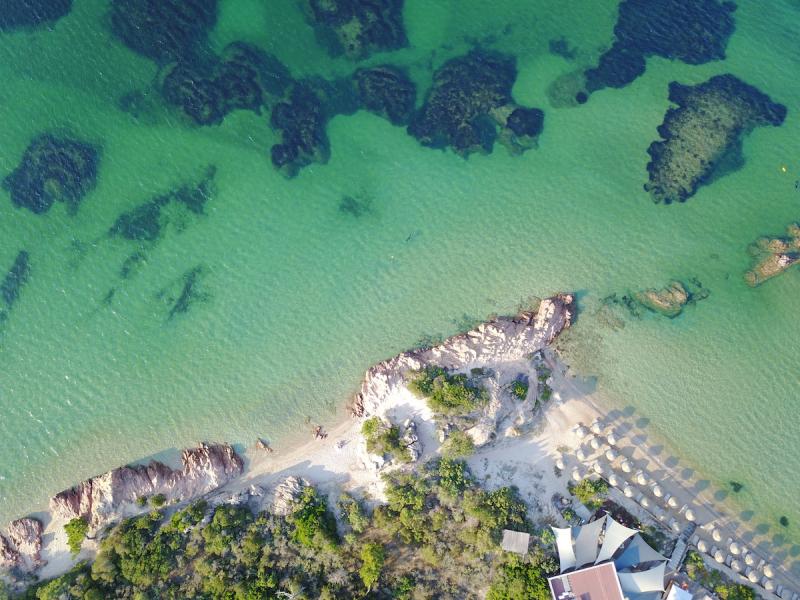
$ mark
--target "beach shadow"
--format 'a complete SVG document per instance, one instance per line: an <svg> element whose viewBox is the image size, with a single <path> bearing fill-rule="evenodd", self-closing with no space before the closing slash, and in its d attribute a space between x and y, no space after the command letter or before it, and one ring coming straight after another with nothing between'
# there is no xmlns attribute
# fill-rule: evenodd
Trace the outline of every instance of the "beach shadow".
<svg viewBox="0 0 800 600"><path fill-rule="evenodd" d="M761 535L765 535L770 529L770 525L765 523L761 523L756 526L755 530L757 534Z"/></svg>
<svg viewBox="0 0 800 600"><path fill-rule="evenodd" d="M650 453L656 456L660 456L662 453L664 449L663 445L657 445L650 447Z"/></svg>
<svg viewBox="0 0 800 600"><path fill-rule="evenodd" d="M713 494L716 501L724 501L729 495L730 494L726 491L722 490L719 490Z"/></svg>
<svg viewBox="0 0 800 600"><path fill-rule="evenodd" d="M630 405L624 408L622 412L626 417L630 417L634 415L636 411L634 407Z"/></svg>
<svg viewBox="0 0 800 600"><path fill-rule="evenodd" d="M671 456L665 460L665 464L668 468L673 469L677 467L679 463L679 459L677 457Z"/></svg>
<svg viewBox="0 0 800 600"><path fill-rule="evenodd" d="M710 482L711 481L703 479L705 480L699 480L694 484L693 489L699 492L701 492L709 488L710 486Z"/></svg>
<svg viewBox="0 0 800 600"><path fill-rule="evenodd" d="M800 555L800 546L796 545L792 545L789 551L789 555L793 557Z"/></svg>
<svg viewBox="0 0 800 600"><path fill-rule="evenodd" d="M636 426L642 429L646 428L650 423L651 422L649 418L644 417L640 417L636 422Z"/></svg>
<svg viewBox="0 0 800 600"><path fill-rule="evenodd" d="M746 510L742 512L741 512L739 516L740 519L746 522L748 522L752 520L755 514L754 511L750 510Z"/></svg>
<svg viewBox="0 0 800 600"><path fill-rule="evenodd" d="M689 480L694 476L694 472L693 469L689 468L683 468L680 473L680 477L685 480Z"/></svg>

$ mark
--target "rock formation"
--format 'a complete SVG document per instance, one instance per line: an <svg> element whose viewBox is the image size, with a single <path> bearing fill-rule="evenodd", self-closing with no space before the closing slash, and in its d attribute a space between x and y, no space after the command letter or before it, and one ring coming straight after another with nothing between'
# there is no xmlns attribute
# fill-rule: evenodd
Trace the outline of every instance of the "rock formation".
<svg viewBox="0 0 800 600"><path fill-rule="evenodd" d="M310 484L303 479L291 475L275 487L271 504L271 510L275 515L285 516L291 513L295 504L299 499L304 489Z"/></svg>
<svg viewBox="0 0 800 600"><path fill-rule="evenodd" d="M0 31L11 31L34 27L54 22L68 14L72 7L72 0L25 0L3 3L0 13Z"/></svg>
<svg viewBox="0 0 800 600"><path fill-rule="evenodd" d="M359 392L355 397L352 413L359 418L379 414L381 405L390 394L406 383L405 377L408 372L418 370L428 365L441 367L452 370L466 370L496 362L511 362L521 360L551 344L561 331L569 327L576 310L573 295L561 294L542 301L536 311L524 312L515 317L502 317L479 325L476 329L449 338L437 346L405 352L375 365L368 370Z"/></svg>
<svg viewBox="0 0 800 600"><path fill-rule="evenodd" d="M669 87L669 99L678 106L668 110L658 132L663 139L652 143L648 150L651 160L647 166L649 181L644 187L656 202L684 202L715 174L715 170L729 154L739 149L743 135L758 126L779 126L785 119L786 107L773 101L764 93L731 75L717 75L703 83L692 86L672 82Z"/></svg>
<svg viewBox="0 0 800 600"><path fill-rule="evenodd" d="M416 98L416 87L405 72L400 68L390 65L381 65L374 67L360 69L355 72L354 77L361 105L368 110L385 118L395 125L408 125L414 110Z"/></svg>
<svg viewBox="0 0 800 600"><path fill-rule="evenodd" d="M515 59L511 56L496 52L475 49L465 55L449 60L434 73L432 86L422 107L413 117L408 132L426 146L441 148L449 146L464 157L475 151L490 152L498 135L498 128L521 150L531 146L529 138L533 138L541 131L543 113L537 109L525 109L521 112L512 99L511 91L517 75Z"/></svg>
<svg viewBox="0 0 800 600"><path fill-rule="evenodd" d="M752 269L746 272L745 279L750 286L755 287L769 279L782 273L800 260L800 224L792 224L787 227L787 236L771 238L765 237L758 240L748 249L756 262Z"/></svg>
<svg viewBox="0 0 800 600"><path fill-rule="evenodd" d="M625 0L619 4L618 19L614 28L615 39L611 48L601 55L598 65L585 71L585 91L578 92L577 103L583 103L588 99L588 95L597 90L608 87L620 88L626 86L644 73L647 57L658 56L695 65L724 59L728 39L736 27L732 15L737 6L732 2L713 0Z"/></svg>
<svg viewBox="0 0 800 600"><path fill-rule="evenodd" d="M360 59L365 58L374 52L392 50L404 47L408 44L403 22L403 0L305 0L303 5L308 19L314 27L317 37L333 56L344 54L349 59Z"/></svg>
<svg viewBox="0 0 800 600"><path fill-rule="evenodd" d="M111 31L122 43L135 52L160 64L164 64L185 59L198 53L205 47L208 33L216 23L217 15L217 0L112 0L110 12Z"/></svg>
<svg viewBox="0 0 800 600"><path fill-rule="evenodd" d="M37 214L47 212L55 201L66 202L71 210L76 210L79 202L95 184L99 158L98 150L89 144L72 138L46 134L42 134L33 139L25 151L18 167L3 180L3 187L10 192L12 201L15 206L27 208Z"/></svg>
<svg viewBox="0 0 800 600"><path fill-rule="evenodd" d="M40 554L42 547L43 524L37 519L30 517L26 517L11 522L8 526L5 534L0 534L0 569L19 569L23 571L33 571L41 565L41 559Z"/></svg>
<svg viewBox="0 0 800 600"><path fill-rule="evenodd" d="M672 318L680 314L690 298L690 293L680 281L672 281L665 288L659 289L649 289L638 292L634 294L635 300L648 309L666 316Z"/></svg>
<svg viewBox="0 0 800 600"><path fill-rule="evenodd" d="M67 520L82 516L96 529L118 518L124 505L135 503L138 498L155 494L164 494L168 501L182 501L205 494L221 486L243 473L243 459L227 444L204 444L198 447L184 450L181 455L182 469L175 470L156 460L145 465L127 466L118 468L83 482L77 486L59 493L50 500L50 509L55 517Z"/></svg>

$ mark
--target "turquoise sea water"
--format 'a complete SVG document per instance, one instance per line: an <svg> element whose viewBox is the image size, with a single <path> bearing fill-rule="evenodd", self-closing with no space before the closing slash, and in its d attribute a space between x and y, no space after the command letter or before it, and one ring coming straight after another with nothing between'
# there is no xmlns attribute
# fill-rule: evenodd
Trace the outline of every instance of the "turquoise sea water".
<svg viewBox="0 0 800 600"><path fill-rule="evenodd" d="M545 127L538 148L516 157L497 144L493 154L468 158L422 147L402 129L363 111L330 122L331 159L288 181L269 165L268 149L277 139L263 115L234 112L218 127L194 128L156 101L138 120L117 109L119 96L152 85L155 65L131 52L107 34L105 1L76 0L73 12L48 30L0 35L0 175L14 170L28 142L41 131L68 131L103 147L98 184L71 216L60 203L43 216L13 207L5 191L0 192L0 271L9 268L20 249L30 252L32 273L0 334L0 522L39 506L54 492L116 465L207 438L249 445L259 436L276 439L306 427L304 420L330 421L356 388L367 366L431 336L447 335L492 313L512 312L521 301L563 290L578 290L582 312L569 344L569 358L584 372L595 374L609 401L650 419L650 427L720 486L732 479L745 483L738 505L776 532L800 540L798 493L800 415L795 407L800 374L799 271L791 271L755 290L744 285L748 245L760 235L779 233L800 215L799 91L800 5L793 1L740 2L726 61L697 66L650 58L646 74L624 89L600 91L581 108L553 109L546 90L557 77L591 62L611 40L616 2L500 2L407 0L404 15L411 47L368 60L406 65L422 90L428 86L433 68L477 41L517 56L519 75L514 90L516 101L545 109ZM696 83L730 71L790 108L783 127L756 129L744 142L745 167L702 189L684 205L656 206L642 189L649 146L666 111L668 82ZM294 75L346 75L353 63L324 53L294 1L225 0L211 40L217 50L236 39L258 44L286 63ZM137 247L105 234L119 214L181 184L198 180L208 164L217 166L216 192L203 215L167 229L135 277L120 284L119 265ZM611 293L662 285L673 278L697 277L712 295L674 320L650 316L614 331L595 315L600 299ZM184 274L199 266L201 299L173 320L159 290L181 286ZM579 52L572 62L548 52L548 40L564 36ZM338 209L345 194L367 201L370 210L358 218ZM780 515L789 517L788 530L776 524ZM112 287L117 289L110 305L102 301Z"/></svg>

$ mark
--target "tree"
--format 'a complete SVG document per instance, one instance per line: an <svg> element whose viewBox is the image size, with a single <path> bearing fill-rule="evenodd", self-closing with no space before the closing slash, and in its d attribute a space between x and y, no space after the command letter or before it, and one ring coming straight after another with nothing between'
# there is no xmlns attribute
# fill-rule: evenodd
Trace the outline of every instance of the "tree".
<svg viewBox="0 0 800 600"><path fill-rule="evenodd" d="M366 543L362 550L361 555L362 565L359 571L361 579L368 591L372 589L373 585L378 581L385 561L385 553L384 549L381 545L374 543Z"/></svg>
<svg viewBox="0 0 800 600"><path fill-rule="evenodd" d="M449 458L456 458L470 456L474 451L475 446L471 437L464 432L457 430L451 433L445 441L442 448L442 454Z"/></svg>
<svg viewBox="0 0 800 600"><path fill-rule="evenodd" d="M73 556L77 555L80 551L84 540L88 532L89 527L87 521L82 517L77 517L68 522L64 527L67 535L67 544Z"/></svg>

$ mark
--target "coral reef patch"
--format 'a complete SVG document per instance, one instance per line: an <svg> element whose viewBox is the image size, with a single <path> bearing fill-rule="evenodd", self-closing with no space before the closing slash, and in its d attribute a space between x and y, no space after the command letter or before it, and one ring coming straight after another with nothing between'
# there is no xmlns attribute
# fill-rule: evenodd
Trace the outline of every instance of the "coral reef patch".
<svg viewBox="0 0 800 600"><path fill-rule="evenodd" d="M793 223L787 227L786 237L762 237L749 247L749 252L753 258L755 263L751 269L746 272L745 280L750 286L755 287L784 272L800 260L800 225Z"/></svg>
<svg viewBox="0 0 800 600"><path fill-rule="evenodd" d="M181 60L194 55L205 47L208 33L216 23L217 15L217 0L112 0L110 11L111 31L122 43L135 52L160 64L164 64Z"/></svg>
<svg viewBox="0 0 800 600"><path fill-rule="evenodd" d="M361 105L366 109L389 120L393 125L408 125L415 109L416 93L416 86L402 69L391 65L382 65L374 67L360 69L355 72L354 77Z"/></svg>
<svg viewBox="0 0 800 600"><path fill-rule="evenodd" d="M475 48L467 54L449 60L434 73L432 86L423 105L412 119L407 132L426 146L437 148L450 147L463 157L477 151L491 152L500 128L501 141L508 142L511 148L521 151L532 146L532 140L542 129L543 113L537 109L522 109L514 103L511 93L517 74L515 59L510 55Z"/></svg>
<svg viewBox="0 0 800 600"><path fill-rule="evenodd" d="M619 4L618 18L614 28L614 43L599 59L598 65L585 71L586 94L608 87L618 88L626 86L644 73L647 57L658 56L695 65L725 58L725 50L728 40L735 28L733 16L736 6L733 2L714 0L624 0Z"/></svg>
<svg viewBox="0 0 800 600"><path fill-rule="evenodd" d="M33 139L25 151L18 167L3 180L3 187L10 192L12 203L18 207L24 207L35 213L40 214L48 211L55 201L65 202L71 211L77 210L77 205L90 189L94 187L96 181L99 161L99 150L89 144L69 137L64 137L51 134L42 134Z"/></svg>
<svg viewBox="0 0 800 600"><path fill-rule="evenodd" d="M715 174L720 166L727 163L731 152L737 152L743 135L758 126L780 126L785 119L786 107L773 101L763 92L731 75L717 75L705 82L692 86L672 82L669 87L669 99L678 106L668 110L658 131L663 140L652 143L648 149L651 159L647 166L649 181L644 186L656 202L683 202L696 193L698 187L708 182Z"/></svg>
<svg viewBox="0 0 800 600"><path fill-rule="evenodd" d="M0 32L7 32L35 27L54 22L68 14L72 7L72 0L17 0L10 2L4 2L0 11Z"/></svg>
<svg viewBox="0 0 800 600"><path fill-rule="evenodd" d="M249 44L242 42L234 42L225 48L219 58L206 56L202 59L187 60L174 64L166 71L161 84L162 95L169 104L178 107L198 125L220 124L229 112L236 109L250 110L260 114L262 106L271 104L284 93L291 80L288 69L276 58Z"/></svg>
<svg viewBox="0 0 800 600"><path fill-rule="evenodd" d="M303 4L307 18L314 28L318 39L333 56L343 55L354 60L365 58L375 52L399 49L408 45L403 22L403 0L305 0Z"/></svg>

